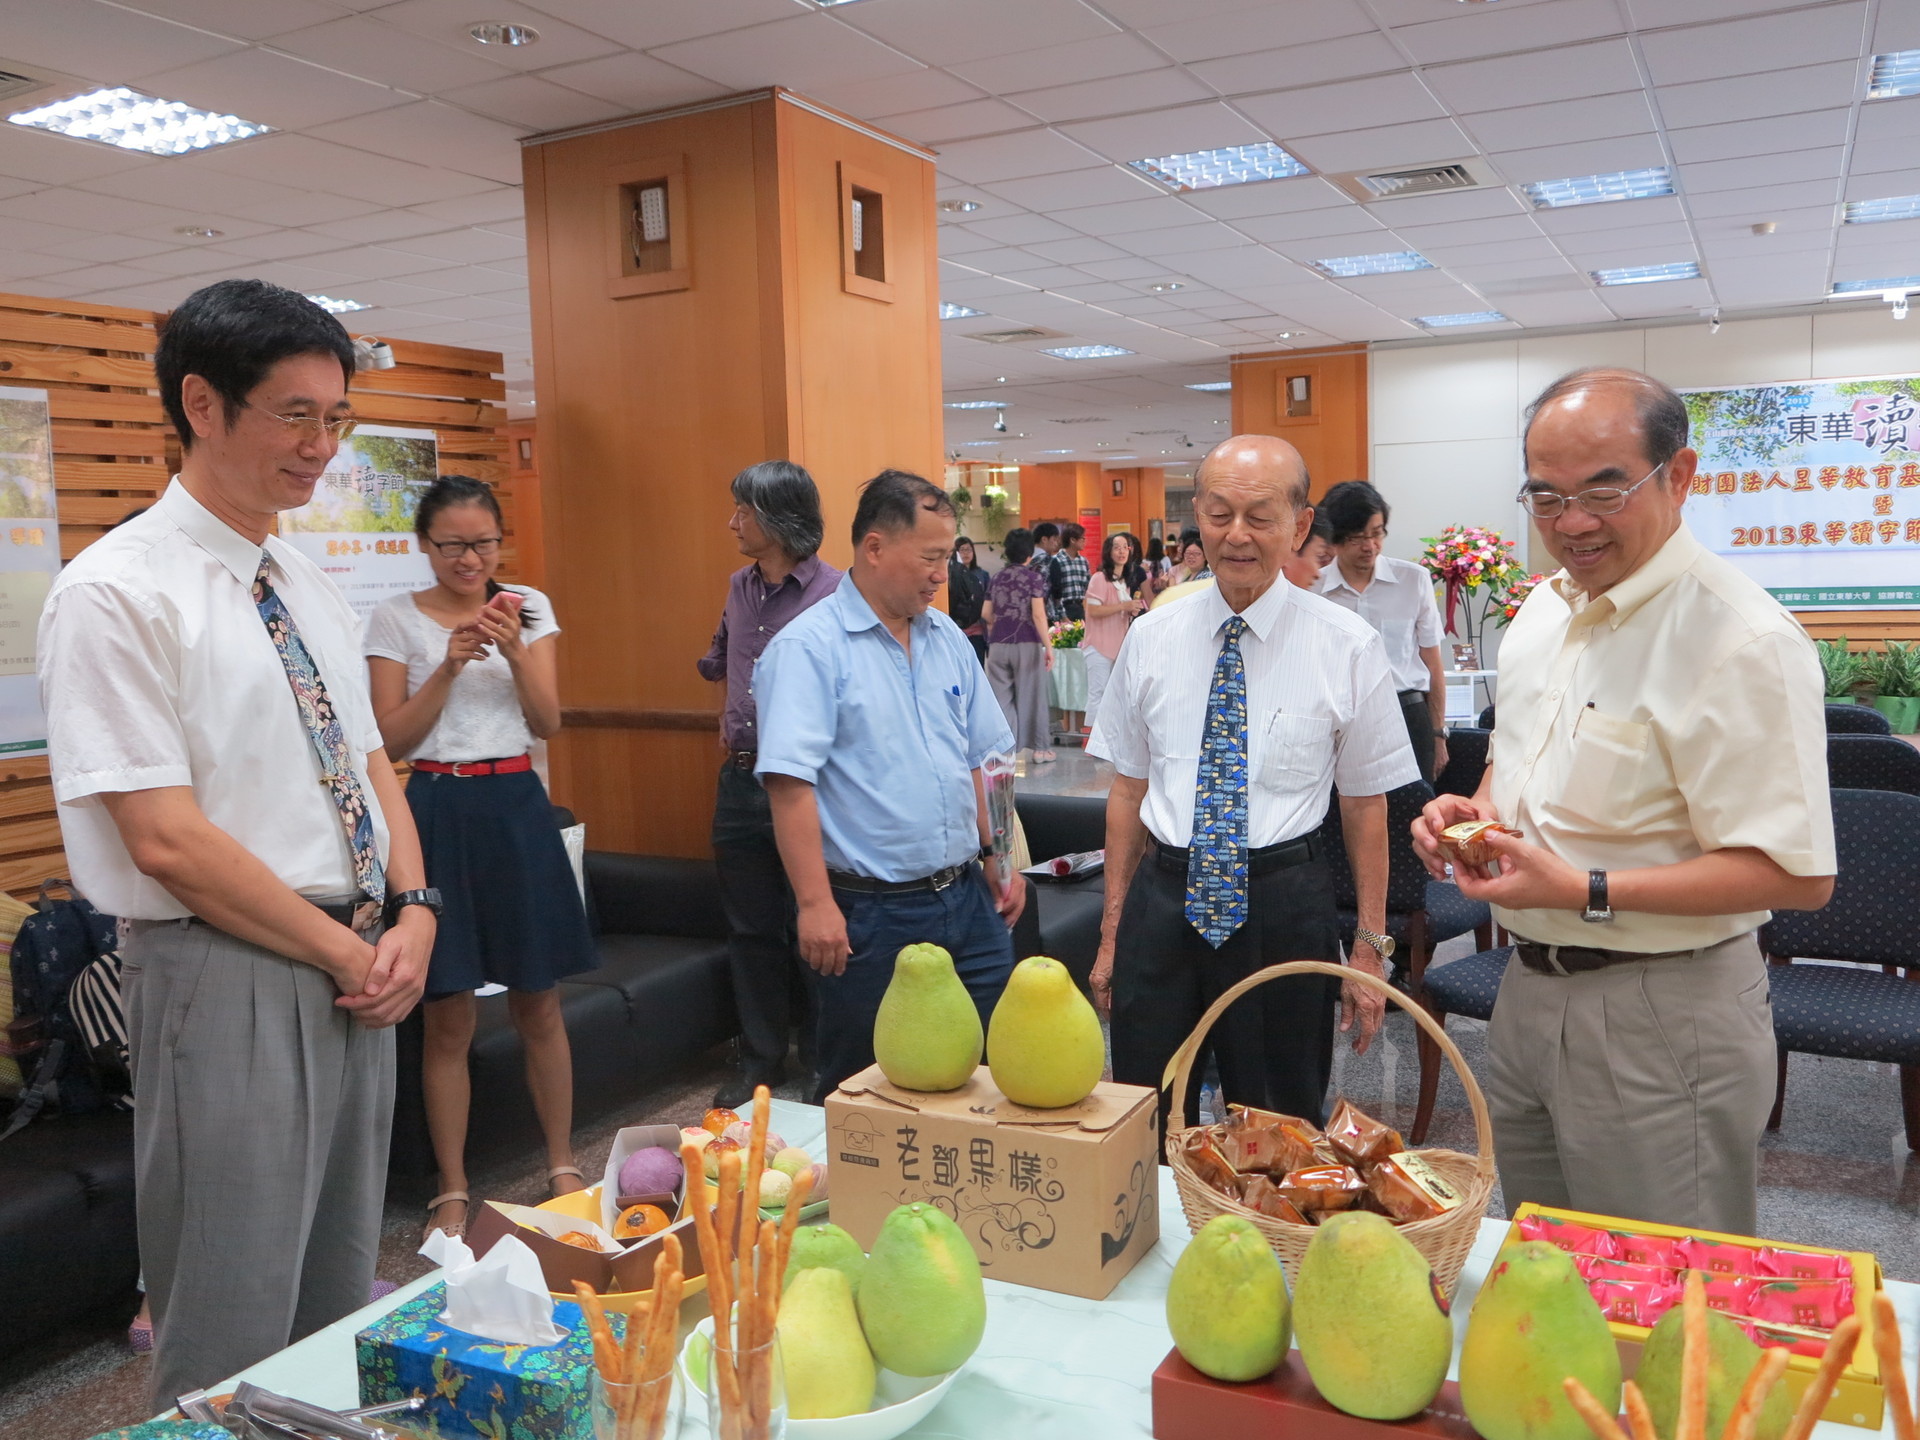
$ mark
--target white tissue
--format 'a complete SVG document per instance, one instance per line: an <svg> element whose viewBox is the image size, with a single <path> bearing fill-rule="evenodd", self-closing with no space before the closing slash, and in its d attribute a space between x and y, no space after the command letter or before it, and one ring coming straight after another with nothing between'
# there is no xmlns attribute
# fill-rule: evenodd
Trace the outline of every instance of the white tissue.
<svg viewBox="0 0 1920 1440"><path fill-rule="evenodd" d="M437 1229L431 1233L417 1252L444 1268L448 1304L439 1319L456 1329L504 1344L550 1346L560 1341L568 1333L553 1323L553 1302L536 1255L516 1237L504 1236L478 1261L467 1243Z"/></svg>

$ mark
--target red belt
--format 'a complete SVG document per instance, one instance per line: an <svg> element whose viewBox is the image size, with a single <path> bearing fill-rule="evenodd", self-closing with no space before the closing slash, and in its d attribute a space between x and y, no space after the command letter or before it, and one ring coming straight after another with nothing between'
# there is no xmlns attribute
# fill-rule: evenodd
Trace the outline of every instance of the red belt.
<svg viewBox="0 0 1920 1440"><path fill-rule="evenodd" d="M524 772L532 769L531 755L523 754L518 756L488 761L448 763L430 760L416 760L412 762L413 769L435 774L445 774L463 778Z"/></svg>

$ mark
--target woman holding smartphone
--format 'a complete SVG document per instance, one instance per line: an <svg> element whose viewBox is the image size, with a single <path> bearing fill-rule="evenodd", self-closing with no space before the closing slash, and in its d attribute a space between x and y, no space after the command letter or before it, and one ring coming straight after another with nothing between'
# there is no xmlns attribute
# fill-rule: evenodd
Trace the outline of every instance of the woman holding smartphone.
<svg viewBox="0 0 1920 1440"><path fill-rule="evenodd" d="M507 986L510 1013L523 1042L528 1085L547 1144L550 1188L558 1195L585 1183L570 1150L573 1069L555 982L598 965L581 898L542 783L532 768L530 746L560 728L554 638L560 630L546 595L495 581L503 535L502 514L489 486L466 476L446 476L429 486L417 507L415 532L435 575L435 586L384 601L369 619L365 643L373 704L390 756L411 758L414 769L406 792L421 838L429 884L441 890L444 907L425 990L423 1076L427 1117L442 1190L429 1205L428 1228L462 1234L468 1213L464 1152L470 1101L468 1057L477 1018L474 991L487 983Z"/></svg>

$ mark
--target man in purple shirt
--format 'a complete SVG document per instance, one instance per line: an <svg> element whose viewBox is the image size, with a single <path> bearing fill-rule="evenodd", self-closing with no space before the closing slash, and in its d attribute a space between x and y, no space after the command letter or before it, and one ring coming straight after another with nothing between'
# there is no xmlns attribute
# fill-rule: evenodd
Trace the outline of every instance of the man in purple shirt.
<svg viewBox="0 0 1920 1440"><path fill-rule="evenodd" d="M732 575L723 615L709 651L696 663L702 678L726 683L727 695L721 721L721 743L726 753L720 769L712 836L722 900L729 924L730 965L742 1036L740 1072L714 1096L715 1106L734 1109L749 1101L757 1084L781 1084L793 1024L807 1024L809 993L797 947L795 902L777 849L768 799L754 773L758 747L757 714L751 686L754 667L773 636L790 620L835 591L843 572L817 558L824 528L817 488L806 470L784 459L751 466L732 480L733 512L728 524L742 553L754 561ZM802 1057L812 1048L803 1028Z"/></svg>

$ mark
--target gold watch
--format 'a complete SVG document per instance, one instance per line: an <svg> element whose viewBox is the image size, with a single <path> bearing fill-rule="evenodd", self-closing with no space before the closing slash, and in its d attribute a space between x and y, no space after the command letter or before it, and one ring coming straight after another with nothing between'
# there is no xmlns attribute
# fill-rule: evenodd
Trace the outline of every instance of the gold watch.
<svg viewBox="0 0 1920 1440"><path fill-rule="evenodd" d="M1377 933L1357 925L1354 934L1356 940L1364 942L1373 948L1383 960L1391 959L1397 948L1397 942L1391 937Z"/></svg>

